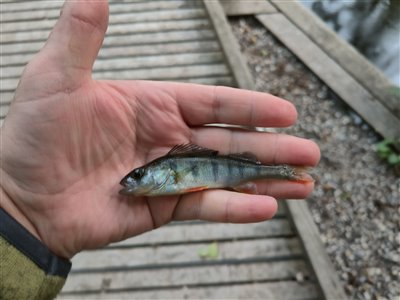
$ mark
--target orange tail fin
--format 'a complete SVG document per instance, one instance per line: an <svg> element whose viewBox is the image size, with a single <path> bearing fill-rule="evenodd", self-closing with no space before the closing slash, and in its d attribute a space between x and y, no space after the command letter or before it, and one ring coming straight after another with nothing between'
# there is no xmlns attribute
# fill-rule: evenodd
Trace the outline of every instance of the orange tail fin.
<svg viewBox="0 0 400 300"><path fill-rule="evenodd" d="M314 178L309 174L310 168L306 167L294 167L294 176L293 181L301 183L306 183L315 182Z"/></svg>

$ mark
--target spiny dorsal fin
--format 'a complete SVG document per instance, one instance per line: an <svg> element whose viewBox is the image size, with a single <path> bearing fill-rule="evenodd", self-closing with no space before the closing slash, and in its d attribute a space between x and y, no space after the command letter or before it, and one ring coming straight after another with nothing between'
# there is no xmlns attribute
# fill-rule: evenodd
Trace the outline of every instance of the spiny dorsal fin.
<svg viewBox="0 0 400 300"><path fill-rule="evenodd" d="M244 152L242 153L237 153L226 155L227 157L244 161L251 163L257 164L261 164L261 163L255 155L256 154L254 154L250 152Z"/></svg>
<svg viewBox="0 0 400 300"><path fill-rule="evenodd" d="M193 144L187 143L189 144L182 144L174 146L167 154L167 156L215 156L219 153L217 152L219 151L206 148Z"/></svg>

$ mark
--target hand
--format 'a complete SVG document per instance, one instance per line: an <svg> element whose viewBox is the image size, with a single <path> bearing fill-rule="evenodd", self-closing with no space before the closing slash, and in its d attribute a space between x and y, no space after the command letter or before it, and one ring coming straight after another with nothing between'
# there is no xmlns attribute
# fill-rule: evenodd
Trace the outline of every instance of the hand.
<svg viewBox="0 0 400 300"><path fill-rule="evenodd" d="M96 81L91 78L92 65L101 46L108 22L108 2L80 2L72 1L65 4L61 16L45 46L26 67L1 132L2 139L1 164L1 206L36 236L57 255L69 258L83 249L93 248L134 236L162 225L172 220L197 219L226 222L254 222L269 219L275 214L277 207L276 198L304 198L312 191L314 185L283 182L262 182L258 188L264 195L250 195L220 190L212 190L175 197L137 198L118 195L120 179L131 170L165 153L175 145L189 142L219 150L225 153L251 151L265 163L284 163L314 166L319 158L319 149L313 142L289 136L202 126L209 123L224 123L254 126L289 126L296 121L295 107L288 102L267 94L222 87L213 87L189 84L141 81Z"/></svg>

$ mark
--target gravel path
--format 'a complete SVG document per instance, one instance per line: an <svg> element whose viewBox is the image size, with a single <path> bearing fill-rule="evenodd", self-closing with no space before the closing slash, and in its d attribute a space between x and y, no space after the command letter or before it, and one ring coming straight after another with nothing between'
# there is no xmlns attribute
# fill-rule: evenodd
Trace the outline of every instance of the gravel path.
<svg viewBox="0 0 400 300"><path fill-rule="evenodd" d="M309 205L327 251L337 270L347 293L351 299L400 299L400 179L396 172L376 155L376 145L381 139L367 124L331 91L286 48L278 41L261 25L251 18L231 19L231 24L256 81L257 90L264 91L292 101L297 107L300 119L294 127L282 131L299 136L310 138L320 145L322 156L317 172L316 190L308 200Z"/></svg>

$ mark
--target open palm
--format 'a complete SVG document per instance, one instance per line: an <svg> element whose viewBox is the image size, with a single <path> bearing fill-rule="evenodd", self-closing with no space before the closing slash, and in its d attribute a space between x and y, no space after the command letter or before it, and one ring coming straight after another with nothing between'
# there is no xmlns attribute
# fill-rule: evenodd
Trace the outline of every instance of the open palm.
<svg viewBox="0 0 400 300"><path fill-rule="evenodd" d="M211 123L223 123L256 126L289 126L296 120L296 111L290 103L270 95L228 88L185 84L142 81L96 81L91 78L91 69L102 42L107 25L108 9L106 2L68 2L45 47L29 64L24 72L8 115L1 130L2 139L1 170L2 206L54 252L62 257L71 257L82 249L97 247L151 230L173 220L199 219L229 222L253 222L271 218L276 211L275 198L308 196L312 189L312 184L269 182L259 183L259 192L270 195L248 195L218 190L189 194L178 197L126 197L118 194L120 179L130 170L166 153L174 145L190 142L227 152L253 151L264 163L288 163L302 165L315 165L319 158L319 150L312 142L289 136L242 131L202 126Z"/></svg>

